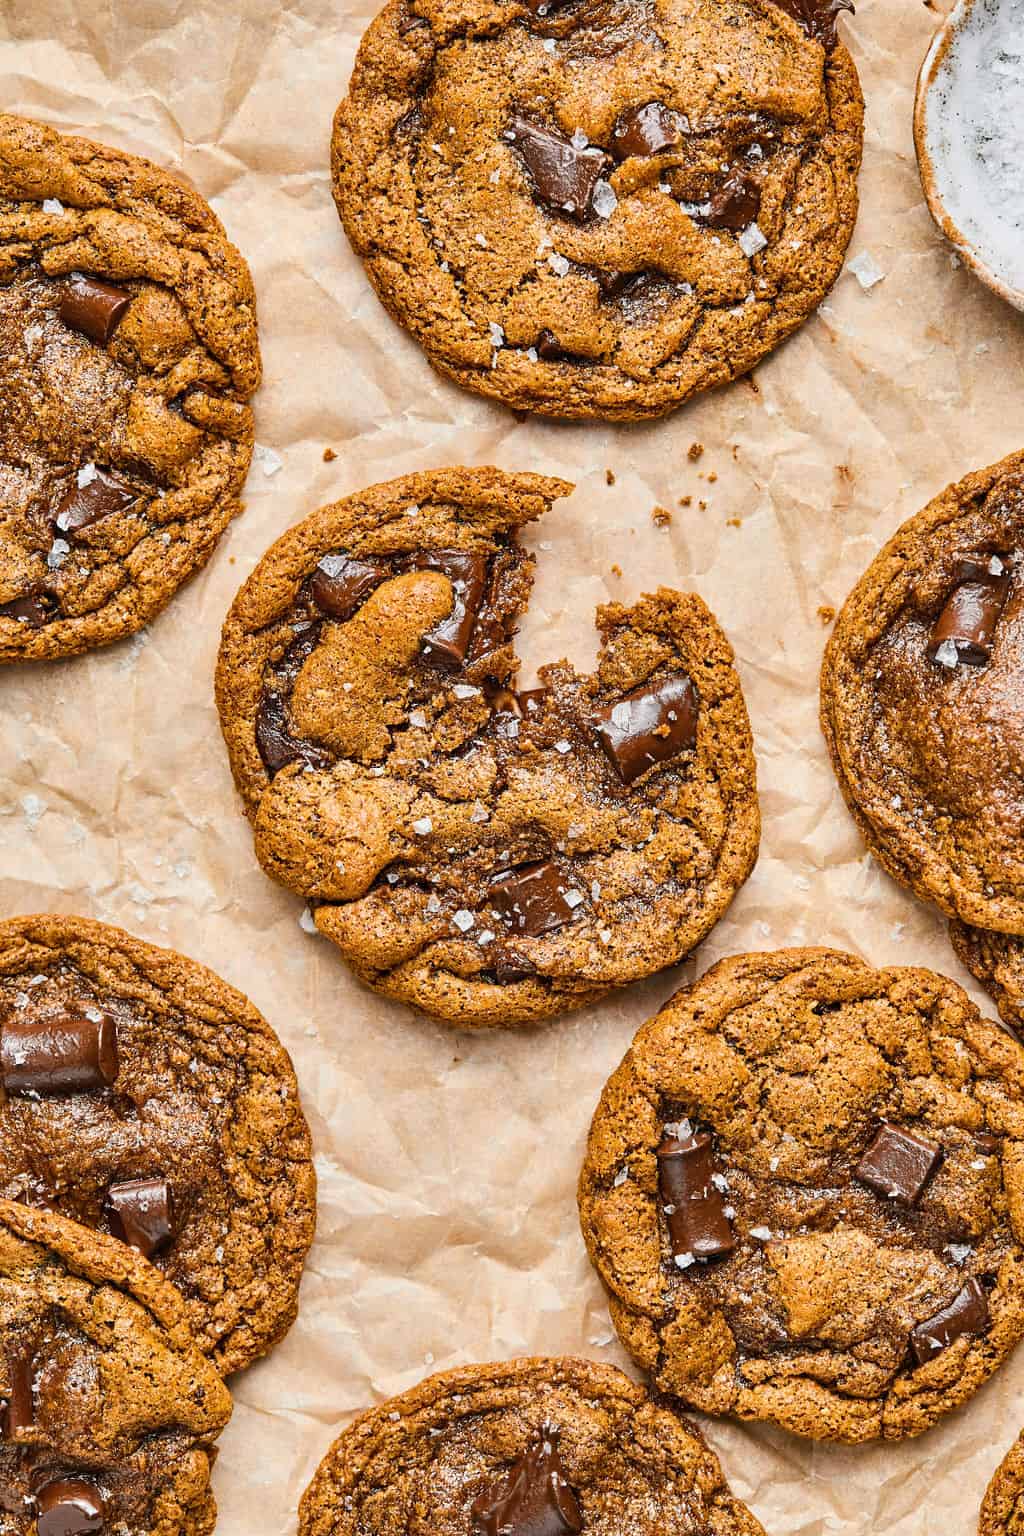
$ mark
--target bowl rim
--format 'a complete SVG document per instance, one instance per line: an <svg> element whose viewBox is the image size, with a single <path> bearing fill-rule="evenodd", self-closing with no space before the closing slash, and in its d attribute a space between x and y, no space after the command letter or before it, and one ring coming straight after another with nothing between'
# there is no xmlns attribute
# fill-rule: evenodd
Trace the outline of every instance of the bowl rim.
<svg viewBox="0 0 1024 1536"><path fill-rule="evenodd" d="M918 74L913 119L914 142L920 177L929 211L935 223L966 264L988 287L1016 309L1024 311L1024 288L1014 288L994 272L980 253L953 221L940 194L933 162L926 145L928 105L932 87L961 26L969 19L977 0L959 0L940 24L924 58Z"/></svg>

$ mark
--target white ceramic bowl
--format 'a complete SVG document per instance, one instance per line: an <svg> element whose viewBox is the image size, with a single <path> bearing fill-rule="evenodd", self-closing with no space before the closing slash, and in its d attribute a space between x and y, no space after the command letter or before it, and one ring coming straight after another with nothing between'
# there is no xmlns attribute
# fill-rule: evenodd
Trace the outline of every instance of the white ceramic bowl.
<svg viewBox="0 0 1024 1536"><path fill-rule="evenodd" d="M936 34L919 74L914 118L914 137L923 187L932 217L966 263L1000 296L1024 311L1024 0L960 0Z"/></svg>

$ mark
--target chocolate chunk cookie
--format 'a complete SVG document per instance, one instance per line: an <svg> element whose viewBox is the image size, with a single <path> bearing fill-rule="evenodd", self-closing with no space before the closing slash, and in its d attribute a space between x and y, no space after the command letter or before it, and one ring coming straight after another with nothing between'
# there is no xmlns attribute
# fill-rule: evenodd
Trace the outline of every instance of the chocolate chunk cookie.
<svg viewBox="0 0 1024 1536"><path fill-rule="evenodd" d="M694 1425L616 1370L584 1359L533 1359L466 1367L435 1376L357 1419L333 1445L304 1496L300 1508L299 1536L401 1536L416 1528L440 1536L558 1536L580 1532L588 1536L701 1536L764 1536L759 1522L730 1494L717 1461Z"/></svg>
<svg viewBox="0 0 1024 1536"><path fill-rule="evenodd" d="M465 1027L520 1023L556 1014L678 961L706 935L748 875L756 855L759 825L751 736L731 649L700 598L663 590L629 608L611 603L598 611L603 646L596 676L581 678L567 662L541 668L541 686L517 692L513 636L529 597L533 559L517 543L516 531L573 488L561 481L489 470L454 469L406 477L323 508L277 541L241 589L225 625L217 676L218 703L235 779L254 827L257 856L267 873L308 900L317 925L372 988Z"/></svg>
<svg viewBox="0 0 1024 1536"><path fill-rule="evenodd" d="M699 391L746 373L812 313L838 276L855 220L864 108L855 67L834 26L840 0L390 0L368 30L335 123L332 158L335 198L347 233L385 307L422 344L435 368L464 386L511 406L558 416L632 419L660 415Z"/></svg>
<svg viewBox="0 0 1024 1536"><path fill-rule="evenodd" d="M56 1211L117 1238L143 1254L177 1286L198 1345L225 1375L248 1364L269 1349L295 1321L299 1281L315 1225L315 1185L309 1136L291 1063L276 1036L250 1002L203 966L107 926L79 918L34 915L0 923L0 1196Z"/></svg>
<svg viewBox="0 0 1024 1536"><path fill-rule="evenodd" d="M604 1091L592 1125L579 1190L581 1221L589 1252L610 1294L611 1316L623 1342L661 1389L704 1411L771 1421L803 1436L852 1442L917 1435L971 1396L1014 1349L1024 1330L1024 1051L999 1027L984 1020L956 983L921 968L875 968L840 952L806 949L731 958L718 964L644 1026Z"/></svg>
<svg viewBox="0 0 1024 1536"><path fill-rule="evenodd" d="M135 157L0 113L0 662L67 656L132 634L162 610L180 585L206 562L225 527L236 514L254 446L250 398L261 375L253 288L247 268L208 205L179 179Z"/></svg>
<svg viewBox="0 0 1024 1536"><path fill-rule="evenodd" d="M0 1199L0 1529L12 1536L148 1536L204 1536L214 1528L216 1510L209 1483L214 1441L231 1415L230 1396L215 1371L191 1341L187 1307L172 1286L131 1249L55 1215Z"/></svg>
<svg viewBox="0 0 1024 1536"><path fill-rule="evenodd" d="M871 850L890 875L956 919L1001 933L1024 934L1024 794L1019 767L1024 756L1024 456L1021 452L952 486L902 527L869 567L843 608L825 655L821 684L822 724L840 786Z"/></svg>
<svg viewBox="0 0 1024 1536"><path fill-rule="evenodd" d="M991 1479L982 1505L977 1536L1018 1536L1024 1528L1024 1433L1011 1448Z"/></svg>

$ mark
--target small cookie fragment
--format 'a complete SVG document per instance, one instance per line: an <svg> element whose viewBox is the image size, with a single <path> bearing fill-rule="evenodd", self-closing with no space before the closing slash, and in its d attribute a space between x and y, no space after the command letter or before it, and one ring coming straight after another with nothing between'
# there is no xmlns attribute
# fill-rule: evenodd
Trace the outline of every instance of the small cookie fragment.
<svg viewBox="0 0 1024 1536"><path fill-rule="evenodd" d="M1024 1249L1015 1232L1017 1139L1024 1103L1024 1049L979 1012L952 980L918 968L874 968L838 951L808 949L742 956L720 962L643 1026L605 1089L593 1120L579 1186L580 1217L590 1256L608 1290L611 1317L623 1343L663 1391L704 1412L769 1421L804 1436L852 1443L917 1435L972 1396L1024 1336Z"/></svg>
<svg viewBox="0 0 1024 1536"><path fill-rule="evenodd" d="M764 1536L758 1521L728 1490L718 1462L694 1425L612 1367L572 1358L537 1358L465 1367L434 1376L356 1419L332 1446L300 1502L299 1536L395 1536L413 1529L471 1536L566 1536L591 1531L628 1532L630 1536L705 1536Z"/></svg>
<svg viewBox="0 0 1024 1536"><path fill-rule="evenodd" d="M1018 1536L1024 1516L1024 1431L1008 1452L993 1475L985 1494L980 1514L977 1536Z"/></svg>
<svg viewBox="0 0 1024 1536"><path fill-rule="evenodd" d="M514 638L531 586L533 560L518 542L517 531L572 488L566 482L487 470L451 469L407 477L323 508L274 544L241 590L225 623L217 676L218 705L234 776L254 826L256 853L266 872L304 898L317 926L374 989L466 1028L524 1023L552 1016L680 960L709 932L751 870L760 831L749 725L731 650L701 599L663 589L631 606L608 604L597 613L603 644L595 676L581 676L566 662L540 667L540 686L519 691Z"/></svg>
<svg viewBox="0 0 1024 1536"><path fill-rule="evenodd" d="M91 1536L116 1532L134 1536L210 1536L217 1516L210 1484L212 1445L230 1417L231 1401L212 1364L193 1345L185 1303L177 1291L131 1249L54 1214L0 1199L0 1404L0 1487L5 1530L13 1536Z"/></svg>

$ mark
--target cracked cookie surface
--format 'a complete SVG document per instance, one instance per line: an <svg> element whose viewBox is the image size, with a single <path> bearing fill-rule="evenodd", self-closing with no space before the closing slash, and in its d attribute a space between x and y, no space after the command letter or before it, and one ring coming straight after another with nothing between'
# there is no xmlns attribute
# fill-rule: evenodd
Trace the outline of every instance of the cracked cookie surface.
<svg viewBox="0 0 1024 1536"><path fill-rule="evenodd" d="M183 182L143 160L12 115L0 116L0 662L68 656L132 634L162 610L180 585L206 562L227 525L237 512L254 445L250 400L261 375L253 289L247 267L209 206Z"/></svg>
<svg viewBox="0 0 1024 1536"><path fill-rule="evenodd" d="M446 1536L502 1531L585 1531L588 1536L660 1536L669 1530L683 1536L764 1536L759 1522L729 1491L716 1458L695 1426L614 1368L582 1359L542 1358L466 1367L437 1375L358 1418L333 1445L301 1502L299 1536L401 1536L415 1528ZM551 1483L557 1484L558 1512L552 1506Z"/></svg>
<svg viewBox="0 0 1024 1536"><path fill-rule="evenodd" d="M597 611L603 645L596 675L581 678L566 661L540 668L541 687L516 693L515 626L529 599L532 562L515 533L573 487L537 476L452 468L377 486L316 512L274 544L241 590L226 621L217 673L218 704L234 776L254 826L256 853L268 874L308 900L316 924L372 988L465 1027L520 1023L557 1014L680 960L706 935L746 878L756 857L759 823L751 735L731 649L700 598L663 590L629 608L611 603Z"/></svg>
<svg viewBox="0 0 1024 1536"><path fill-rule="evenodd" d="M310 1139L290 1059L274 1033L246 997L194 961L86 919L41 915L0 922L0 1197L49 1208L132 1245L177 1286L197 1344L224 1375L251 1363L282 1337L296 1317L299 1279L314 1232L316 1195Z"/></svg>
<svg viewBox="0 0 1024 1536"><path fill-rule="evenodd" d="M985 1494L979 1519L978 1536L1020 1536L1024 1529L1024 1434L1013 1445L993 1475Z"/></svg>
<svg viewBox="0 0 1024 1536"><path fill-rule="evenodd" d="M149 1264L125 1246L52 1214L0 1199L0 1529L8 1536L65 1536L68 1531L94 1536L108 1530L126 1536L208 1536L217 1514L210 1486L212 1444L231 1416L230 1396L213 1367L193 1345L183 1301Z"/></svg>
<svg viewBox="0 0 1024 1536"><path fill-rule="evenodd" d="M995 1024L986 1022L956 983L921 968L874 969L850 955L812 948L723 960L645 1025L605 1089L594 1118L579 1187L581 1222L590 1255L608 1290L612 1319L624 1344L662 1390L703 1411L766 1420L804 1436L853 1442L916 1435L969 1398L1006 1358L1024 1332L1024 1224L1024 1050Z"/></svg>
<svg viewBox="0 0 1024 1536"><path fill-rule="evenodd" d="M695 393L746 373L814 311L838 276L855 220L864 106L854 64L835 34L835 5L752 0L391 0L368 29L358 54L349 92L336 117L332 148L335 199L346 230L384 305L418 340L437 369L465 387L514 407L560 416L634 419L662 414Z"/></svg>
<svg viewBox="0 0 1024 1536"><path fill-rule="evenodd" d="M997 932L1024 933L1024 798L1020 767L1024 754L1024 463L1022 452L954 484L899 530L860 579L841 612L825 654L821 682L822 725L840 787L872 853L891 876L956 919Z"/></svg>

